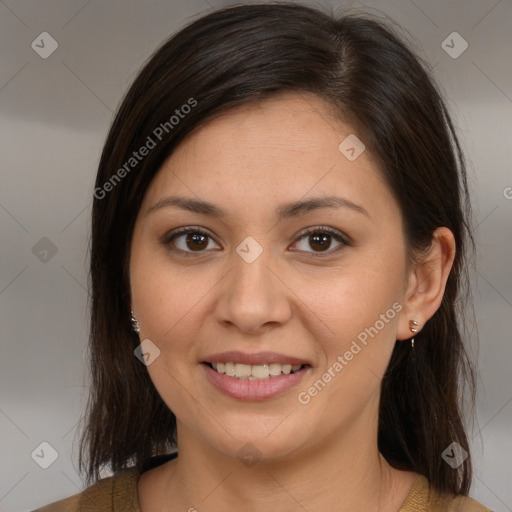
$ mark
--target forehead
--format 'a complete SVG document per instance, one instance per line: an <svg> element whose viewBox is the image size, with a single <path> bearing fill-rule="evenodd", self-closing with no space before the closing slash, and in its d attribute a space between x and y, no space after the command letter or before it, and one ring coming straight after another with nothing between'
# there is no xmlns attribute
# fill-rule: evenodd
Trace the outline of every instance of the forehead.
<svg viewBox="0 0 512 512"><path fill-rule="evenodd" d="M276 161L289 161L297 165L302 158L306 157L307 161L338 156L338 148L341 135L351 133L352 129L335 118L333 107L311 93L281 93L264 100L244 105L226 112L219 117L203 126L177 150L174 160L179 160L180 154L186 150L193 151L198 157L209 158L215 156L217 160L224 158L238 162L245 167L259 162L269 164ZM246 155L253 157L251 161L247 160Z"/></svg>
<svg viewBox="0 0 512 512"><path fill-rule="evenodd" d="M217 198L226 205L265 208L270 201L286 202L309 196L338 193L355 202L372 203L379 197L381 201L388 202L393 199L369 152L365 150L351 162L338 147L347 137L355 135L352 128L335 117L333 107L312 94L285 93L254 103L235 108L202 126L181 143L160 169L146 193L145 205L158 201L171 191L213 200Z"/></svg>

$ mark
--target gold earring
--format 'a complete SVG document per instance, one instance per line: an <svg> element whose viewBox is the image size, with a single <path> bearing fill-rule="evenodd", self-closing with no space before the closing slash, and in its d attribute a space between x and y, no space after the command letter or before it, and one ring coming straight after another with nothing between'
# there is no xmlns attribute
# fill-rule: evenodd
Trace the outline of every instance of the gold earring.
<svg viewBox="0 0 512 512"><path fill-rule="evenodd" d="M419 330L415 327L419 326L419 324L418 322L414 320L410 320L409 325L411 332L415 333L415 334L419 332ZM411 348L414 348L414 336L411 340Z"/></svg>
<svg viewBox="0 0 512 512"><path fill-rule="evenodd" d="M140 331L140 327L138 322L137 319L134 318L133 313L133 309L131 312L131 317L132 329L137 333L141 332Z"/></svg>

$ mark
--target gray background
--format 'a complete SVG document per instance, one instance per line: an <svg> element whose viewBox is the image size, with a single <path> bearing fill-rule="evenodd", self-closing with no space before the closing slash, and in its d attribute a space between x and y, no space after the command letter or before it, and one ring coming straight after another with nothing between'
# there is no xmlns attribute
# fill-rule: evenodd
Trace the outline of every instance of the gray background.
<svg viewBox="0 0 512 512"><path fill-rule="evenodd" d="M227 2L213 0L171 1L0 0L0 156L0 316L2 351L0 374L0 435L1 441L0 510L25 511L78 492L84 488L77 474L77 439L73 439L88 388L84 359L87 340L87 248L93 183L102 145L114 112L125 90L146 58L163 40L189 20ZM468 158L478 247L477 266L472 276L476 312L471 328L480 341L480 350L474 353L480 367L477 422L473 430L475 481L471 494L496 511L512 511L512 388L511 383L512 279L508 266L511 260L512 175L510 171L512 90L510 59L512 7L510 0L433 1L389 0L378 2L340 2L336 4L382 10L405 28L416 43L416 50L435 66L435 74L448 100ZM45 60L30 45L45 30L58 42L58 50ZM41 468L30 455L46 441L58 452L58 457L48 469ZM450 57L441 44L455 30L468 42L468 49L457 58ZM452 43L456 51L461 48L460 41Z"/></svg>

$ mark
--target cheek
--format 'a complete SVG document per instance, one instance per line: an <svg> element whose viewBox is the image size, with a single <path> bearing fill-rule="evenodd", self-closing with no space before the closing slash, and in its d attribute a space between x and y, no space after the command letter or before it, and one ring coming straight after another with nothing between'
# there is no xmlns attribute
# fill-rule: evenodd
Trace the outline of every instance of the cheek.
<svg viewBox="0 0 512 512"><path fill-rule="evenodd" d="M131 288L133 305L138 317L141 328L140 339L149 339L160 349L160 355L146 368L157 391L169 408L180 417L188 418L191 406L189 385L191 368L196 365L198 356L194 343L202 322L198 317L201 307L201 298L204 293L202 286L208 286L204 283L196 283L191 272L187 274L182 269L172 268L161 256L157 257L150 251L142 248L133 253L131 264Z"/></svg>
<svg viewBox="0 0 512 512"><path fill-rule="evenodd" d="M152 340L162 350L169 341L182 339L183 332L189 319L188 314L198 299L198 291L195 286L184 286L187 282L187 276L177 268L173 268L162 253L162 247L153 248L149 243L145 244L134 242L130 263L130 277L132 304L141 328L141 335Z"/></svg>
<svg viewBox="0 0 512 512"><path fill-rule="evenodd" d="M319 319L318 326L324 324L323 332L327 333L323 340L327 370L337 362L341 364L342 370L338 364L336 375L343 375L334 387L347 385L364 394L377 386L386 369L396 341L396 334L400 312L403 286L403 261L397 253L390 249L379 254L358 254L358 263L347 267L344 271L336 271L315 296L311 305Z"/></svg>
<svg viewBox="0 0 512 512"><path fill-rule="evenodd" d="M204 292L192 278L183 275L178 272L161 269L156 265L149 265L146 269L141 268L135 272L132 287L133 299L141 325L141 334L155 342L161 348L168 348L172 344L174 350L178 351L185 350L188 340L193 339L195 331L200 324L195 317L200 307L200 300ZM202 285L207 286L203 281Z"/></svg>
<svg viewBox="0 0 512 512"><path fill-rule="evenodd" d="M329 328L321 328L329 333L325 338L316 340L321 343L325 357L315 379L299 390L298 400L312 416L322 417L325 425L336 426L358 416L365 405L377 399L380 393L380 385L396 341L395 337L401 305L399 301L400 281L391 279L391 274L380 274L379 280L367 266L367 272L348 274L331 281L325 288L322 300L317 302L316 316L322 319Z"/></svg>
<svg viewBox="0 0 512 512"><path fill-rule="evenodd" d="M402 267L398 261L383 260L386 264L380 265L374 261L380 258L373 257L368 259L361 257L359 263L335 272L322 281L321 288L318 280L310 286L310 290L314 293L311 305L319 316L330 329L334 339L353 337L379 320L380 316L390 309L391 322L386 322L386 325L396 322L396 308L392 308L394 303L401 300L403 287L403 278ZM302 283L302 289L308 286L307 283Z"/></svg>

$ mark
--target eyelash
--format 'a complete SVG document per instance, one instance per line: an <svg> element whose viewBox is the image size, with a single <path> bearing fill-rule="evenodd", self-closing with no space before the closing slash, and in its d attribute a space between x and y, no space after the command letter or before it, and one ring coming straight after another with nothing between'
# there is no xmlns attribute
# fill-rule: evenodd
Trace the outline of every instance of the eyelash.
<svg viewBox="0 0 512 512"><path fill-rule="evenodd" d="M343 245L334 251L320 252L312 252L309 257L316 258L320 258L327 257L343 249L343 246L347 246L351 245L348 239L337 231L326 226L319 226L308 228L298 235L297 241L300 241L309 235L314 234L328 234L336 241ZM174 252L178 252L187 257L196 257L196 255L200 255L207 251L183 251L172 246L172 242L181 235L188 234L200 234L208 237L213 238L209 233L200 228L192 227L184 227L167 234L161 243ZM300 253L305 251L296 251Z"/></svg>

